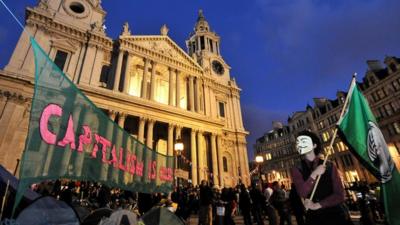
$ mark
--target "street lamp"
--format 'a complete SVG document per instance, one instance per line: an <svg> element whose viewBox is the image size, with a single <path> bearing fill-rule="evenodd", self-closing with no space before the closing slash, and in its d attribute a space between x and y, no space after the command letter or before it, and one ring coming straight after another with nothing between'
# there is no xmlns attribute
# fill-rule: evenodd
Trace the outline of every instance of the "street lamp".
<svg viewBox="0 0 400 225"><path fill-rule="evenodd" d="M262 186L262 182L261 169L261 164L262 164L264 160L263 156L259 155L257 156L256 156L255 160L258 166L259 170L259 178L261 186Z"/></svg>
<svg viewBox="0 0 400 225"><path fill-rule="evenodd" d="M174 148L175 152L176 150L175 165L175 170L179 169L178 168L178 157L180 157L182 152L184 149L184 145L180 137L178 137L179 138L175 141ZM176 187L180 188L179 187L179 179L176 175Z"/></svg>

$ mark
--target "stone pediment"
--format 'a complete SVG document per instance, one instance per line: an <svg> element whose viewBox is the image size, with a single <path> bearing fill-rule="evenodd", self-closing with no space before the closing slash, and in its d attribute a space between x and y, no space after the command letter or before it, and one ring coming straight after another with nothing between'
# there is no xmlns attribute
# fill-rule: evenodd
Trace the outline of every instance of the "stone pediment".
<svg viewBox="0 0 400 225"><path fill-rule="evenodd" d="M65 50L67 51L74 52L78 49L79 43L76 41L61 37L56 37L51 40L51 45L54 47L60 48Z"/></svg>
<svg viewBox="0 0 400 225"><path fill-rule="evenodd" d="M121 39L128 41L133 44L144 48L151 51L158 53L162 55L178 61L187 65L195 67L198 69L202 70L204 69L183 50L171 39L167 36L157 35L150 35L148 36L134 36L122 37Z"/></svg>

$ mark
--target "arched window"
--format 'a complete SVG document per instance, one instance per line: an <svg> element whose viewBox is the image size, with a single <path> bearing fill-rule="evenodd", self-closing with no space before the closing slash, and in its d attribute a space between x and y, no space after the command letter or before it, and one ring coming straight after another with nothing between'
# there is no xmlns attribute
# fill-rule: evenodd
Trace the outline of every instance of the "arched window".
<svg viewBox="0 0 400 225"><path fill-rule="evenodd" d="M224 172L228 172L228 166L226 157L223 157L223 168Z"/></svg>

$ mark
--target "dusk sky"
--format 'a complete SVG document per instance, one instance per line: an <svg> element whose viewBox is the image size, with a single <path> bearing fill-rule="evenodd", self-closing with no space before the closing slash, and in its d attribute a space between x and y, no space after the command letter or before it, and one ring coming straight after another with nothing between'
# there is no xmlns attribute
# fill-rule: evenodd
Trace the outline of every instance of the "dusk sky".
<svg viewBox="0 0 400 225"><path fill-rule="evenodd" d="M357 72L359 81L367 69L365 61L369 59L378 59L382 61L386 55L400 56L400 0L228 0L201 0L195 1L173 0L156 1L152 0L103 0L103 8L107 11L106 22L108 36L116 38L121 31L124 22L128 20L133 34L158 34L161 26L166 23L170 30L169 36L186 51L185 42L194 26L198 10L202 9L211 27L221 38L221 53L226 62L232 67L231 74L242 89L241 100L245 128L250 132L248 143L249 161L253 160L253 145L256 139L271 129L272 121L279 120L284 122L293 112L304 110L307 103L312 104L312 97L323 97L334 98L337 90L345 90L348 86L352 73ZM2 19L0 26L0 68L4 68L8 61L22 31L1 5L0 14ZM24 23L25 7L35 5L38 0L4 0L20 20Z"/></svg>

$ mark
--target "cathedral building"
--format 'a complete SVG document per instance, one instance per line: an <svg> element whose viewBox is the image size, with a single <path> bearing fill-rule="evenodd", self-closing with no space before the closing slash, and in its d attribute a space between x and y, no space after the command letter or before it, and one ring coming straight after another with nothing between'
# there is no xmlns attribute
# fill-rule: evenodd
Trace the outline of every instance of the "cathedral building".
<svg viewBox="0 0 400 225"><path fill-rule="evenodd" d="M196 185L202 180L208 180L219 186L234 186L240 181L246 184L250 183L246 143L248 133L243 126L240 101L240 89L230 73L230 67L224 60L220 51L220 38L212 29L200 9L193 31L186 42L186 52L168 36L168 27L163 24L158 35L141 35L133 33L128 23L123 24L121 34L114 40L106 34L104 24L106 13L99 0L41 0L37 6L26 8L26 32L22 33L8 64L0 72L0 163L11 172L17 169L17 162L21 157L27 134L30 110L34 84L34 60L33 53L29 40L29 34L33 36L44 50L85 95L122 127L141 142L158 152L167 155L175 155L174 144L177 139L181 139L184 144L184 149L178 163L179 168L185 171L187 180Z"/></svg>

